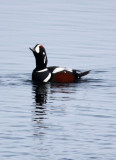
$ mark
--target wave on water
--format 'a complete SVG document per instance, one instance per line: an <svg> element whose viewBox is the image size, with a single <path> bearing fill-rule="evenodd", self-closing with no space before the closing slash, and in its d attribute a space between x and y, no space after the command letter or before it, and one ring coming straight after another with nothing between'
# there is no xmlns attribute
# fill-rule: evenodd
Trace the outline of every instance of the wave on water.
<svg viewBox="0 0 116 160"><path fill-rule="evenodd" d="M14 86L27 85L31 83L32 85L31 73L21 73L19 74L8 74L4 75L6 74L0 76L0 86ZM88 77L88 75L84 77L83 77L76 83L69 83L71 84L66 83L62 84L60 83L56 83L52 84L52 87L72 87L76 85L76 86L80 84L80 86L83 82L84 84L87 83L91 83L91 85L102 85L102 83L106 80L100 75L103 73L108 72L106 71L91 71L89 75Z"/></svg>
<svg viewBox="0 0 116 160"><path fill-rule="evenodd" d="M32 76L28 73L23 73L25 74L9 74L0 76L0 86L15 86L24 85L28 84L32 82L31 77Z"/></svg>

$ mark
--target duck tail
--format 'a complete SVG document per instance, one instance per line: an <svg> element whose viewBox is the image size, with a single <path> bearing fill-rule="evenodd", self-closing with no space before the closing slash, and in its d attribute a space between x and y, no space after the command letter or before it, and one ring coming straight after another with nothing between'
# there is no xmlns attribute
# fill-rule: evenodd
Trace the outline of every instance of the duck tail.
<svg viewBox="0 0 116 160"><path fill-rule="evenodd" d="M79 73L79 78L80 78L90 73L91 70L86 71L81 73Z"/></svg>

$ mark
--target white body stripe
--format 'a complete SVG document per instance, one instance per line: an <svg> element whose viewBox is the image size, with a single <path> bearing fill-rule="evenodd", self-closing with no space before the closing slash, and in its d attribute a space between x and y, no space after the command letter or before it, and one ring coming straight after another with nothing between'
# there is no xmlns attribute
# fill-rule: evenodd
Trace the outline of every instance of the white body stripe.
<svg viewBox="0 0 116 160"><path fill-rule="evenodd" d="M73 72L73 70L68 68L66 68L67 71L72 72Z"/></svg>
<svg viewBox="0 0 116 160"><path fill-rule="evenodd" d="M46 67L45 69L37 71L38 72L44 72L48 70Z"/></svg>
<svg viewBox="0 0 116 160"><path fill-rule="evenodd" d="M44 82L48 82L51 77L51 73L49 73L49 75L42 81Z"/></svg>
<svg viewBox="0 0 116 160"><path fill-rule="evenodd" d="M53 73L57 73L63 71L67 71L72 72L72 69L70 69L58 67L59 68L55 68L53 71Z"/></svg>

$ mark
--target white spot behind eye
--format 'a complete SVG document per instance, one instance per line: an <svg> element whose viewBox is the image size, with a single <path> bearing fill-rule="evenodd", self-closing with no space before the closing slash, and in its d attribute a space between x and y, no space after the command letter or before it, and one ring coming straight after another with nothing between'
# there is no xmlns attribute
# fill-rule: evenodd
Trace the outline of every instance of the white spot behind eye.
<svg viewBox="0 0 116 160"><path fill-rule="evenodd" d="M43 52L43 55L45 55L45 52Z"/></svg>
<svg viewBox="0 0 116 160"><path fill-rule="evenodd" d="M40 45L36 45L38 46L35 48L35 50L38 54L40 51Z"/></svg>

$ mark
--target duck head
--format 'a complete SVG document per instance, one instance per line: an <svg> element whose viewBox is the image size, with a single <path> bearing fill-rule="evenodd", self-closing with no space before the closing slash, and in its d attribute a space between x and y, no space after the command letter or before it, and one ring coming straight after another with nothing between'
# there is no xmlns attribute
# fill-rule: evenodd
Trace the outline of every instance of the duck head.
<svg viewBox="0 0 116 160"><path fill-rule="evenodd" d="M33 48L29 48L33 53L35 57L36 63L36 69L41 70L46 68L47 66L47 62L48 62L46 53L45 49L42 45L38 44Z"/></svg>

